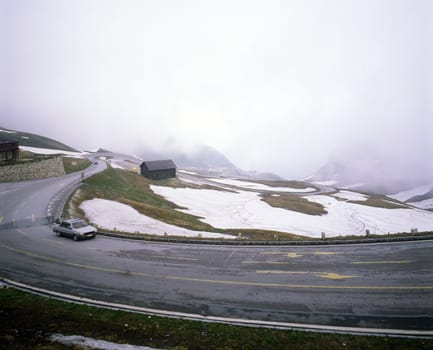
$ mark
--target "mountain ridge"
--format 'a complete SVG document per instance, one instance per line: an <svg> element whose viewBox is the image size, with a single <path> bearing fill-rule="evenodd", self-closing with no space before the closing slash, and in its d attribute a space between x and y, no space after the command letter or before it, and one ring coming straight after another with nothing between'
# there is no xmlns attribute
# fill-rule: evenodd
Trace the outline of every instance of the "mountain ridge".
<svg viewBox="0 0 433 350"><path fill-rule="evenodd" d="M81 152L59 141L37 134L26 132L8 129L0 126L0 135L12 140L19 142L20 146L51 149L55 150L59 150L71 152Z"/></svg>

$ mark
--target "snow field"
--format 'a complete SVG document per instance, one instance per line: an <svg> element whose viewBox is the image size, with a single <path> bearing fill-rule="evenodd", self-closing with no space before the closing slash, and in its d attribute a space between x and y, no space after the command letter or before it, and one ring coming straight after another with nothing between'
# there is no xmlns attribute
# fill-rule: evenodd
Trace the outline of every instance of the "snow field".
<svg viewBox="0 0 433 350"><path fill-rule="evenodd" d="M360 193L344 190L339 191L339 192L332 194L332 196L337 197L343 199L354 201L366 201L368 198L368 196Z"/></svg>
<svg viewBox="0 0 433 350"><path fill-rule="evenodd" d="M262 201L258 193L247 191L239 191L235 193L203 189L175 188L156 186L152 185L151 189L156 193L175 203L180 206L188 208L184 212L202 217L202 221L218 228L237 228L274 230L298 234L313 237L321 237L321 232L325 232L327 236L350 235L364 235L367 229L372 233L382 234L386 233L407 232L414 227L421 231L433 230L433 213L414 209L388 209L378 208L342 201L327 195L304 196L307 200L322 204L329 213L321 216L315 216L273 207ZM364 195L341 190L340 195L352 199L361 200L366 199Z"/></svg>
<svg viewBox="0 0 433 350"><path fill-rule="evenodd" d="M314 184L325 186L332 186L337 184L338 183L334 180L329 180L325 181L313 181ZM307 181L307 179L304 180Z"/></svg>
<svg viewBox="0 0 433 350"><path fill-rule="evenodd" d="M296 193L300 192L304 193L317 191L315 189L310 187L302 189L298 189L287 187L273 187L258 183L244 181L233 179L223 179L209 178L209 180L222 184L234 186L240 188L258 190L262 190L276 192L296 192Z"/></svg>
<svg viewBox="0 0 433 350"><path fill-rule="evenodd" d="M178 171L178 172L191 175L197 175L197 173L192 171L189 171L180 169L176 171Z"/></svg>
<svg viewBox="0 0 433 350"><path fill-rule="evenodd" d="M80 207L84 212L89 221L104 229L112 230L116 229L118 231L134 233L136 232L161 236L167 235L172 236L191 237L216 238L233 239L237 237L230 235L207 232L190 230L165 223L154 219L140 213L130 206L118 202L96 198L83 202Z"/></svg>
<svg viewBox="0 0 433 350"><path fill-rule="evenodd" d="M423 185L425 186L420 186L409 190L400 192L396 194L390 195L389 197L400 201L403 202L411 198L419 195L423 195L427 193L432 189L432 185Z"/></svg>

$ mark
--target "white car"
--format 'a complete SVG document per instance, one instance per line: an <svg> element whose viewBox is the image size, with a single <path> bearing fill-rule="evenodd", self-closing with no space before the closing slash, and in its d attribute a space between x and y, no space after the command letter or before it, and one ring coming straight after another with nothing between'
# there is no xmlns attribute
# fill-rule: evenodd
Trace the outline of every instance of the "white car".
<svg viewBox="0 0 433 350"><path fill-rule="evenodd" d="M79 219L62 220L58 219L55 222L53 229L57 236L64 236L69 237L76 241L84 239L93 238L96 236L97 230L96 228L90 225L83 220Z"/></svg>

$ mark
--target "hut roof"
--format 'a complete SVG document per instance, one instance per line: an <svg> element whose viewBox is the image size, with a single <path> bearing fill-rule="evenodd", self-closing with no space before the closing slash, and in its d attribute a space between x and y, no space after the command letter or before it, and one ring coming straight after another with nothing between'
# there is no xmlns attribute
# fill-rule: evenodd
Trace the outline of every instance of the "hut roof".
<svg viewBox="0 0 433 350"><path fill-rule="evenodd" d="M139 166L141 167L146 166L149 171L162 170L177 168L172 160L158 160L156 161L145 161Z"/></svg>

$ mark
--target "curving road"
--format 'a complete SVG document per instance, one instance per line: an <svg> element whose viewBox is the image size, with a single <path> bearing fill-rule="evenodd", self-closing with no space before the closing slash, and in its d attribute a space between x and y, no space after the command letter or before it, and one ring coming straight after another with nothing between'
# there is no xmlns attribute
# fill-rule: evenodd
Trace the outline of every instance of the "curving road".
<svg viewBox="0 0 433 350"><path fill-rule="evenodd" d="M296 327L300 324L315 329L325 329L329 326L348 331L374 332L381 328L387 333L433 336L433 241L379 244L316 247L260 247L196 245L141 242L100 237L93 240L78 242L54 235L46 220L47 210L55 210L57 195L81 179L81 173L63 177L25 182L0 184L0 277L42 289L93 300L97 303L115 303L119 307L128 307L157 313L164 310L169 314L206 320L220 320L241 323L246 319L253 323L285 327ZM86 171L86 176L101 170L106 166L101 161Z"/></svg>

